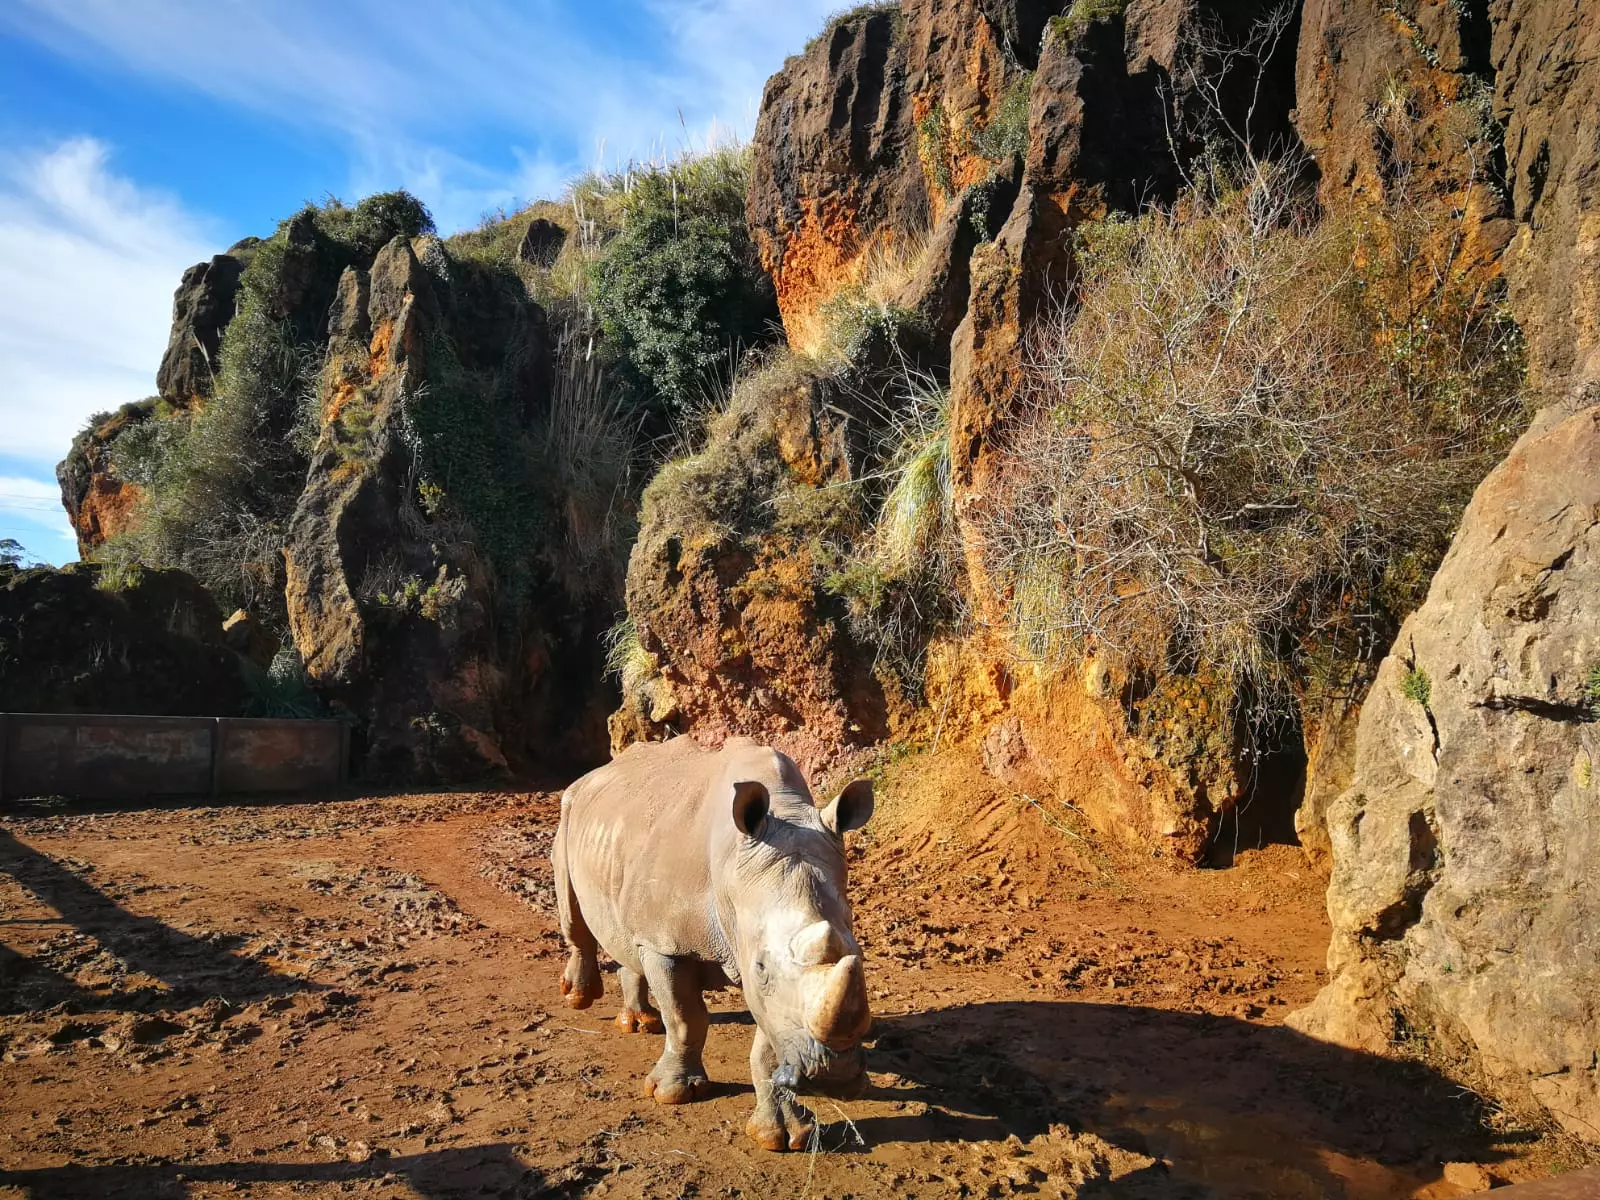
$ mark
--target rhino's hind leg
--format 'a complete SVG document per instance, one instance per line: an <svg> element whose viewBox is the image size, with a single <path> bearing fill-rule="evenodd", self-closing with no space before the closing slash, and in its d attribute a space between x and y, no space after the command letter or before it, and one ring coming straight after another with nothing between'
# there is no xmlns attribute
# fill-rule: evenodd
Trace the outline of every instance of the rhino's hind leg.
<svg viewBox="0 0 1600 1200"><path fill-rule="evenodd" d="M649 988L645 977L622 966L619 973L623 998L623 1008L616 1018L616 1024L626 1032L662 1033L664 1028L660 1013L650 1002Z"/></svg>
<svg viewBox="0 0 1600 1200"><path fill-rule="evenodd" d="M660 1058L645 1081L644 1093L662 1104L675 1105L703 1098L711 1093L703 1065L702 1053L709 1025L709 1016L702 996L700 963L670 958L641 948L640 956L645 980L660 1005L665 1028L666 1045Z"/></svg>
<svg viewBox="0 0 1600 1200"><path fill-rule="evenodd" d="M565 853L565 820L558 827L552 862L554 867L559 926L570 953L561 978L561 992L567 1004L574 1009L586 1009L603 996L603 985L597 957L598 945L584 918L572 888Z"/></svg>
<svg viewBox="0 0 1600 1200"><path fill-rule="evenodd" d="M807 1148L815 1134L815 1115L798 1103L792 1092L773 1086L772 1077L779 1064L776 1052L767 1036L757 1027L750 1057L752 1076L756 1098L756 1108L746 1125L746 1133L758 1144L769 1151L798 1150Z"/></svg>

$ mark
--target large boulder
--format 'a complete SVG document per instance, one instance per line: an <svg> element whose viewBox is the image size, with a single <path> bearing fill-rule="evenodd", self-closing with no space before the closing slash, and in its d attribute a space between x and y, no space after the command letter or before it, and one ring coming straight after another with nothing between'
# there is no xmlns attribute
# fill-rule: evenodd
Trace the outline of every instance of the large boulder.
<svg viewBox="0 0 1600 1200"><path fill-rule="evenodd" d="M1335 934L1328 959L1333 981L1290 1022L1306 1032L1367 1051L1419 1050L1513 1108L1543 1108L1577 1136L1593 1140L1600 1125L1600 958L1595 941L1600 925L1600 782L1594 773L1600 747L1600 405L1565 416L1546 415L1480 486L1422 607L1407 620L1360 713L1354 780L1327 813L1334 864L1327 902Z"/></svg>
<svg viewBox="0 0 1600 1200"><path fill-rule="evenodd" d="M223 644L221 614L211 596L191 577L179 571L146 569L116 572L88 563L64 568L0 569L0 710L48 713L102 712L162 715L241 716L248 695L243 661Z"/></svg>
<svg viewBox="0 0 1600 1200"><path fill-rule="evenodd" d="M789 753L810 773L832 765L849 749L875 743L888 729L883 685L872 675L872 655L848 635L843 604L820 587L810 532L828 521L817 509L851 503L848 487L864 468L866 418L858 389L785 363L741 385L703 451L667 466L644 495L639 538L631 554L627 582L628 609L647 668L625 678L624 706L611 720L614 752L631 742L686 732L712 747L734 734L757 736Z"/></svg>

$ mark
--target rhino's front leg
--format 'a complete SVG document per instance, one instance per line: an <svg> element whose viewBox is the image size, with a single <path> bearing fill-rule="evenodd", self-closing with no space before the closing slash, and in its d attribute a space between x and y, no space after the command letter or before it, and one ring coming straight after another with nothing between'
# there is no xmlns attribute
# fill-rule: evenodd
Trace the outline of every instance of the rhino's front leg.
<svg viewBox="0 0 1600 1200"><path fill-rule="evenodd" d="M773 1086L772 1077L779 1065L776 1049L758 1026L750 1057L752 1076L757 1106L746 1126L746 1133L762 1147L771 1151L805 1149L814 1135L815 1115L797 1102L793 1092Z"/></svg>
<svg viewBox="0 0 1600 1200"><path fill-rule="evenodd" d="M644 1092L662 1104L680 1104L706 1097L711 1089L703 1068L702 1055L710 1020L702 995L700 963L690 960L672 958L641 948L640 957L645 979L659 1005L665 1026L666 1042L662 1055L646 1080Z"/></svg>

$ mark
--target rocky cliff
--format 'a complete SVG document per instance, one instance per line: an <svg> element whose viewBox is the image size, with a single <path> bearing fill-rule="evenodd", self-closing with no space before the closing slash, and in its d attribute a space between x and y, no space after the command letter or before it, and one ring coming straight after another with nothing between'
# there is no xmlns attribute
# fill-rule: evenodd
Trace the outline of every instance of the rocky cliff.
<svg viewBox="0 0 1600 1200"><path fill-rule="evenodd" d="M1173 195L1201 142L1201 117L1227 117L1252 147L1287 139L1294 59L1293 22L1273 27L1254 70L1209 93L1195 86L1193 45L1247 38L1270 5L1211 5L1193 0L1104 5L956 4L920 1L861 8L836 20L768 83L758 121L748 208L752 234L774 281L791 348L814 359L840 340L836 327L874 321L888 328L902 365L947 393L949 505L970 554L955 584L982 624L993 624L992 598L969 522L991 485L1001 433L1019 403L1025 325L1070 282L1073 226ZM779 471L759 492L769 515L802 494L815 505L891 468L882 430L902 423L905 398L893 372L831 371L831 381L752 385L695 464L669 468L652 486L629 574L629 610L653 668L641 671L613 728L615 742L667 727L713 740L733 731L786 737L812 766L897 731L946 729L983 744L1008 780L1067 792L1106 831L1189 863L1204 857L1221 820L1251 788L1256 773L1228 709L1195 680L1136 680L1102 666L1092 685L1011 667L1004 638L983 636L935 655L992 684L975 690L964 676L912 687L867 632L851 627L838 570L817 562L819 539L801 521L676 525L663 520L673 494L731 486L699 481L713 461L723 476L745 477L763 457ZM817 443L831 447L825 469L798 466L789 450ZM936 604L899 600L923 613ZM849 503L871 507L859 489Z"/></svg>

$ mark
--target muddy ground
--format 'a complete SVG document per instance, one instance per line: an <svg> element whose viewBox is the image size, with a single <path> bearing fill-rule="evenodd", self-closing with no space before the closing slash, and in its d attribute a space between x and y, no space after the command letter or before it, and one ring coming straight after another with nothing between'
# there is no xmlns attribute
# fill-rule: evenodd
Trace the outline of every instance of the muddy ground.
<svg viewBox="0 0 1600 1200"><path fill-rule="evenodd" d="M721 1090L712 1100L669 1110L638 1095L660 1039L615 1028L616 983L597 1007L577 1014L559 1004L560 955L546 857L559 806L553 793L416 795L283 804L88 812L39 805L11 810L0 829L0 1197L765 1197L769 1196L1446 1197L1572 1165L1570 1149L1515 1124L1420 1065L1373 1059L1306 1040L1281 1023L1318 988L1327 936L1319 883L1292 846L1244 850L1229 869L1178 873L1100 847L1065 810L978 788L951 803L881 803L880 819L852 844L852 890L877 1013L866 1098L817 1106L825 1124L816 1154L769 1155L747 1140L749 1026L735 991L716 997L707 1063ZM949 785L949 766L901 772Z"/></svg>

